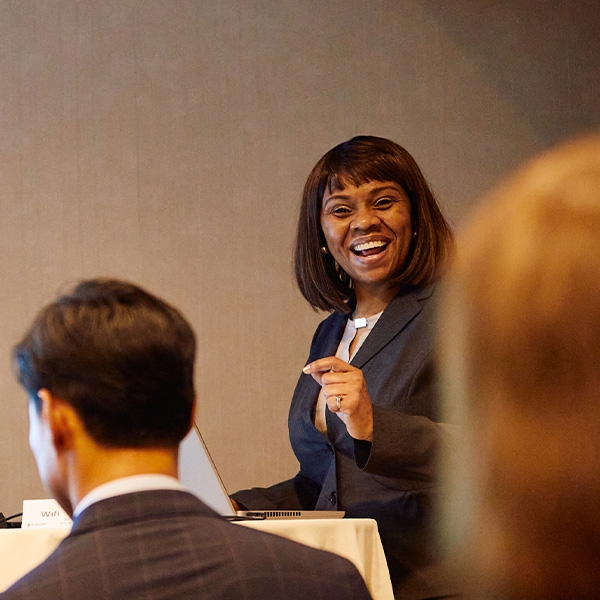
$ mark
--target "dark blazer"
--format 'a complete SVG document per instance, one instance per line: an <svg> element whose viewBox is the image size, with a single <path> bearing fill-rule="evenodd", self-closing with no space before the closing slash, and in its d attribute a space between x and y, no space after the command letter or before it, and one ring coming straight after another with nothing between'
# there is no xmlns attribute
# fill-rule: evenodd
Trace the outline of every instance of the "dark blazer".
<svg viewBox="0 0 600 600"><path fill-rule="evenodd" d="M305 508L345 510L348 517L369 517L377 520L395 591L400 598L403 582L433 561L431 541L428 534L432 501L435 495L436 455L446 430L439 420L433 363L434 312L433 285L418 289L403 290L388 305L350 364L362 370L373 405L374 426L372 443L352 440L339 417L327 411L328 436L324 436L313 426L314 410L320 386L310 375L301 375L294 393L289 415L290 441L300 464L300 471L293 480L268 488L248 490L234 494L235 499L250 508L268 508L270 503L281 508L298 504ZM313 338L308 362L335 354L345 327L347 316L335 312L320 324ZM429 597L429 591L414 592L410 597Z"/></svg>
<svg viewBox="0 0 600 600"><path fill-rule="evenodd" d="M45 561L0 596L4 600L20 599L59 600L114 600L200 598L242 600L286 599L311 600L322 598L367 600L370 596L359 573L350 562L336 555L304 546L280 537L228 523L194 496L183 491L164 490L134 493L103 500L88 507L75 521L71 532Z"/></svg>

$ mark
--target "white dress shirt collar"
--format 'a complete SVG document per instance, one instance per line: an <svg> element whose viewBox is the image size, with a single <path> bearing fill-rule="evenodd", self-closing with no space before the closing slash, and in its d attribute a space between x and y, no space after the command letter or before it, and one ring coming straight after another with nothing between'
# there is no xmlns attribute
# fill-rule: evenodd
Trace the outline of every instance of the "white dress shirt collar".
<svg viewBox="0 0 600 600"><path fill-rule="evenodd" d="M92 490L82 498L75 508L73 518L77 516L92 504L99 501L116 496L142 491L172 489L173 490L184 490L183 486L178 479L167 475L155 474L142 474L116 479L101 485Z"/></svg>

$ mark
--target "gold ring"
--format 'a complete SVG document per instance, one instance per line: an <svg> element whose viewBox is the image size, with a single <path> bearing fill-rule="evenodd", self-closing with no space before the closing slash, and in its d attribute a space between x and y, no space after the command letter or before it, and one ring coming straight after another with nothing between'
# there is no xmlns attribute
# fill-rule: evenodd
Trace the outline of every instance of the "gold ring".
<svg viewBox="0 0 600 600"><path fill-rule="evenodd" d="M336 403L336 409L339 411L341 409L341 405L342 397L338 395L335 397Z"/></svg>

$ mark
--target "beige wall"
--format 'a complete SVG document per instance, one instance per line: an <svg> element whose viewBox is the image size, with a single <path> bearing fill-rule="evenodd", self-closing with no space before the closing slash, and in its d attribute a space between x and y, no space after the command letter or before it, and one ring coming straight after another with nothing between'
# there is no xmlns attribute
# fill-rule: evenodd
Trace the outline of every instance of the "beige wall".
<svg viewBox="0 0 600 600"><path fill-rule="evenodd" d="M453 223L458 225L478 195L520 160L576 131L598 126L600 8L596 0L525 2L401 0L219 0L1 0L0 5L0 447L0 510L6 514L19 511L23 498L44 497L27 444L26 397L13 380L8 354L35 312L65 284L84 277L107 275L129 278L181 307L197 330L201 349L197 366L198 420L230 491L254 484L269 484L294 474L296 466L287 441L286 421L288 402L319 316L311 312L294 288L289 261L301 185L313 164L331 146L358 133L388 136L406 146L423 166Z"/></svg>

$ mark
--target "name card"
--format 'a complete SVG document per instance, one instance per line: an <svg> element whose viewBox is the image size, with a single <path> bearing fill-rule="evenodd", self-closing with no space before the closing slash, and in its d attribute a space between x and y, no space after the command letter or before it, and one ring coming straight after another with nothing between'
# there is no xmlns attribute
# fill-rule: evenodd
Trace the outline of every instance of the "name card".
<svg viewBox="0 0 600 600"><path fill-rule="evenodd" d="M23 504L22 529L29 528L59 528L64 527L69 529L72 525L72 521L67 514L54 499L38 499L34 500L24 500Z"/></svg>

